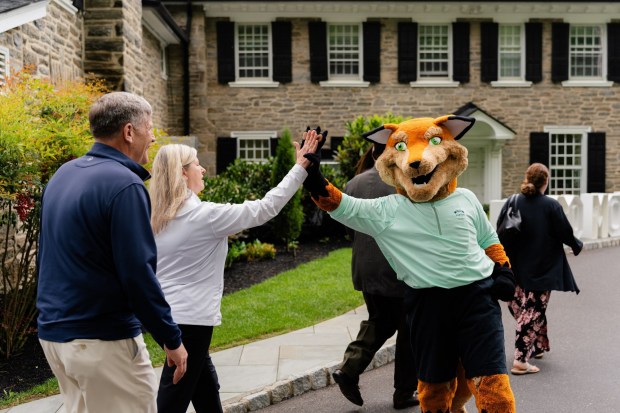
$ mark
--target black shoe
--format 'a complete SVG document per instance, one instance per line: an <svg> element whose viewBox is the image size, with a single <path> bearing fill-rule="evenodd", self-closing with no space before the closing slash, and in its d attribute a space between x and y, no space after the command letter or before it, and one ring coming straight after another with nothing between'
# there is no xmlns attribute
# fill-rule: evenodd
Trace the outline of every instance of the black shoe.
<svg viewBox="0 0 620 413"><path fill-rule="evenodd" d="M417 390L411 395L397 391L394 394L393 399L393 403L394 409L398 410L419 405L418 393Z"/></svg>
<svg viewBox="0 0 620 413"><path fill-rule="evenodd" d="M337 368L332 374L334 380L339 386L341 393L351 402L359 406L363 406L363 401L358 384L360 378L354 379L348 376L341 370Z"/></svg>

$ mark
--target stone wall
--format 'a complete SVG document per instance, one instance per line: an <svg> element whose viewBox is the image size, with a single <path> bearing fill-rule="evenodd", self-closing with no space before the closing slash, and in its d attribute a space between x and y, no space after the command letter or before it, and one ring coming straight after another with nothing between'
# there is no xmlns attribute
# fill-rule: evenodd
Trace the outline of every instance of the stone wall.
<svg viewBox="0 0 620 413"><path fill-rule="evenodd" d="M142 14L142 4L141 0L122 0L123 19L122 22L122 34L124 42L123 58L124 78L124 91L142 95L144 86L143 80L149 81L153 80L155 74L152 69L143 65L143 54L142 43L143 39Z"/></svg>
<svg viewBox="0 0 620 413"><path fill-rule="evenodd" d="M123 54L124 46L122 34L123 30L123 13L121 7L115 7L115 0L85 0L85 28L86 32L85 41L84 67L88 78L95 78L104 79L109 90L123 90Z"/></svg>
<svg viewBox="0 0 620 413"><path fill-rule="evenodd" d="M147 29L143 27L142 34L142 59L140 76L144 78L142 96L151 103L153 110L153 123L156 128L168 127L168 107L169 109L168 95L167 78L162 76L161 45L158 39Z"/></svg>
<svg viewBox="0 0 620 413"><path fill-rule="evenodd" d="M590 88L562 87L551 82L551 22L544 22L543 81L530 87L516 88L499 88L480 82L480 25L476 22L471 23L470 52L470 82L455 88L415 88L397 82L397 19L382 19L381 68L381 82L365 88L326 88L310 82L307 19L293 19L293 82L274 88L233 88L217 83L217 55L215 25L216 19L208 18L205 25L206 47L206 95L200 90L200 99L192 99L193 120L202 113L204 119L199 126L192 121L192 134L197 135L201 143L202 156L210 159L215 150L214 143L217 136L230 136L230 131L251 130L281 130L288 126L296 139L306 126L318 124L329 130L331 136L343 136L346 131L345 123L360 115L367 116L389 112L407 117L437 116L450 113L467 103L472 102L516 132L515 139L507 143L503 151L503 177L502 185L504 193L512 193L521 181L528 162L530 132L542 131L547 125L584 125L607 134L606 185L608 191L620 190L620 90L617 84L610 88ZM200 83L203 74L192 71L193 85ZM193 30L191 42L202 41L195 38L200 35Z"/></svg>
<svg viewBox="0 0 620 413"><path fill-rule="evenodd" d="M49 77L55 82L82 78L84 73L82 61L83 21L81 13L73 13L60 6L55 2L49 2L47 10L47 16L0 34L0 45L9 49L9 59L11 72L15 72L28 65L33 68L37 76Z"/></svg>

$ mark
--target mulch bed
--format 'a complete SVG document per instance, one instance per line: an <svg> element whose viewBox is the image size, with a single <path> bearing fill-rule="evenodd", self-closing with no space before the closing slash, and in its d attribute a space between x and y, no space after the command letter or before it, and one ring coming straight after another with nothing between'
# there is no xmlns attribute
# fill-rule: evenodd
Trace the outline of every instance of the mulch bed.
<svg viewBox="0 0 620 413"><path fill-rule="evenodd" d="M302 241L295 254L286 251L286 247L276 245L276 256L273 260L244 263L240 262L235 263L225 271L225 284L224 295L250 287L282 272L292 269L301 264L324 256L334 249L350 246L350 242L342 239L331 239L330 241L322 243L318 241ZM39 343L36 334L32 334L29 338L23 351L8 361L0 359L0 397L9 392L17 392L29 389L53 376Z"/></svg>

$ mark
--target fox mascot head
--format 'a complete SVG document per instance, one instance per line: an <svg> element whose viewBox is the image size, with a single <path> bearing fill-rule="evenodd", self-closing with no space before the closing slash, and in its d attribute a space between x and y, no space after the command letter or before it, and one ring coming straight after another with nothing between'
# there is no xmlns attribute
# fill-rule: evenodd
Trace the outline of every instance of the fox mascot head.
<svg viewBox="0 0 620 413"><path fill-rule="evenodd" d="M448 115L437 118L415 118L396 124L386 124L363 135L367 140L385 146L383 152L376 161L376 167L383 181L396 188L397 192L416 202L436 201L445 198L456 189L458 176L468 167L468 150L457 141L473 126L475 118Z"/></svg>

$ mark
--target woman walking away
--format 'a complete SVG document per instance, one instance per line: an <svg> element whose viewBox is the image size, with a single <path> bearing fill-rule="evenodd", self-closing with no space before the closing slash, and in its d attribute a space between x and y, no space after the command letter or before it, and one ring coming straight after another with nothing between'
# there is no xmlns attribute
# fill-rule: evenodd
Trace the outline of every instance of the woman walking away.
<svg viewBox="0 0 620 413"><path fill-rule="evenodd" d="M302 149L296 141L297 163L276 187L270 190L262 200L247 201L242 204L219 204L201 201L197 196L204 188L203 177L206 171L199 163L196 150L186 145L172 144L161 147L154 160L150 190L152 205L152 223L157 249L157 276L165 296L172 310L172 317L179 325L188 355L186 374L178 384L173 384L174 367L164 364L157 400L158 413L185 413L191 401L197 413L222 413L217 374L208 352L214 327L221 324L220 306L223 293L224 266L228 248L228 236L249 228L261 225L276 216L301 186L307 175L306 168L312 164L303 156L315 151L322 136L312 129L304 134L305 144Z"/></svg>
<svg viewBox="0 0 620 413"><path fill-rule="evenodd" d="M514 360L511 372L516 375L535 373L541 371L538 367L529 363L531 357L540 358L550 350L546 313L551 291L579 291L566 257L563 244L571 248L575 256L581 252L583 243L574 236L572 227L559 203L554 199L545 195L549 182L549 171L545 165L535 162L527 168L524 181L521 185L521 193L517 197L517 207L522 220L519 234L513 243L506 246L506 251L511 263L517 282L515 296L508 306L509 310L517 322L516 331ZM507 202L500 213L497 225L499 227L508 207Z"/></svg>

